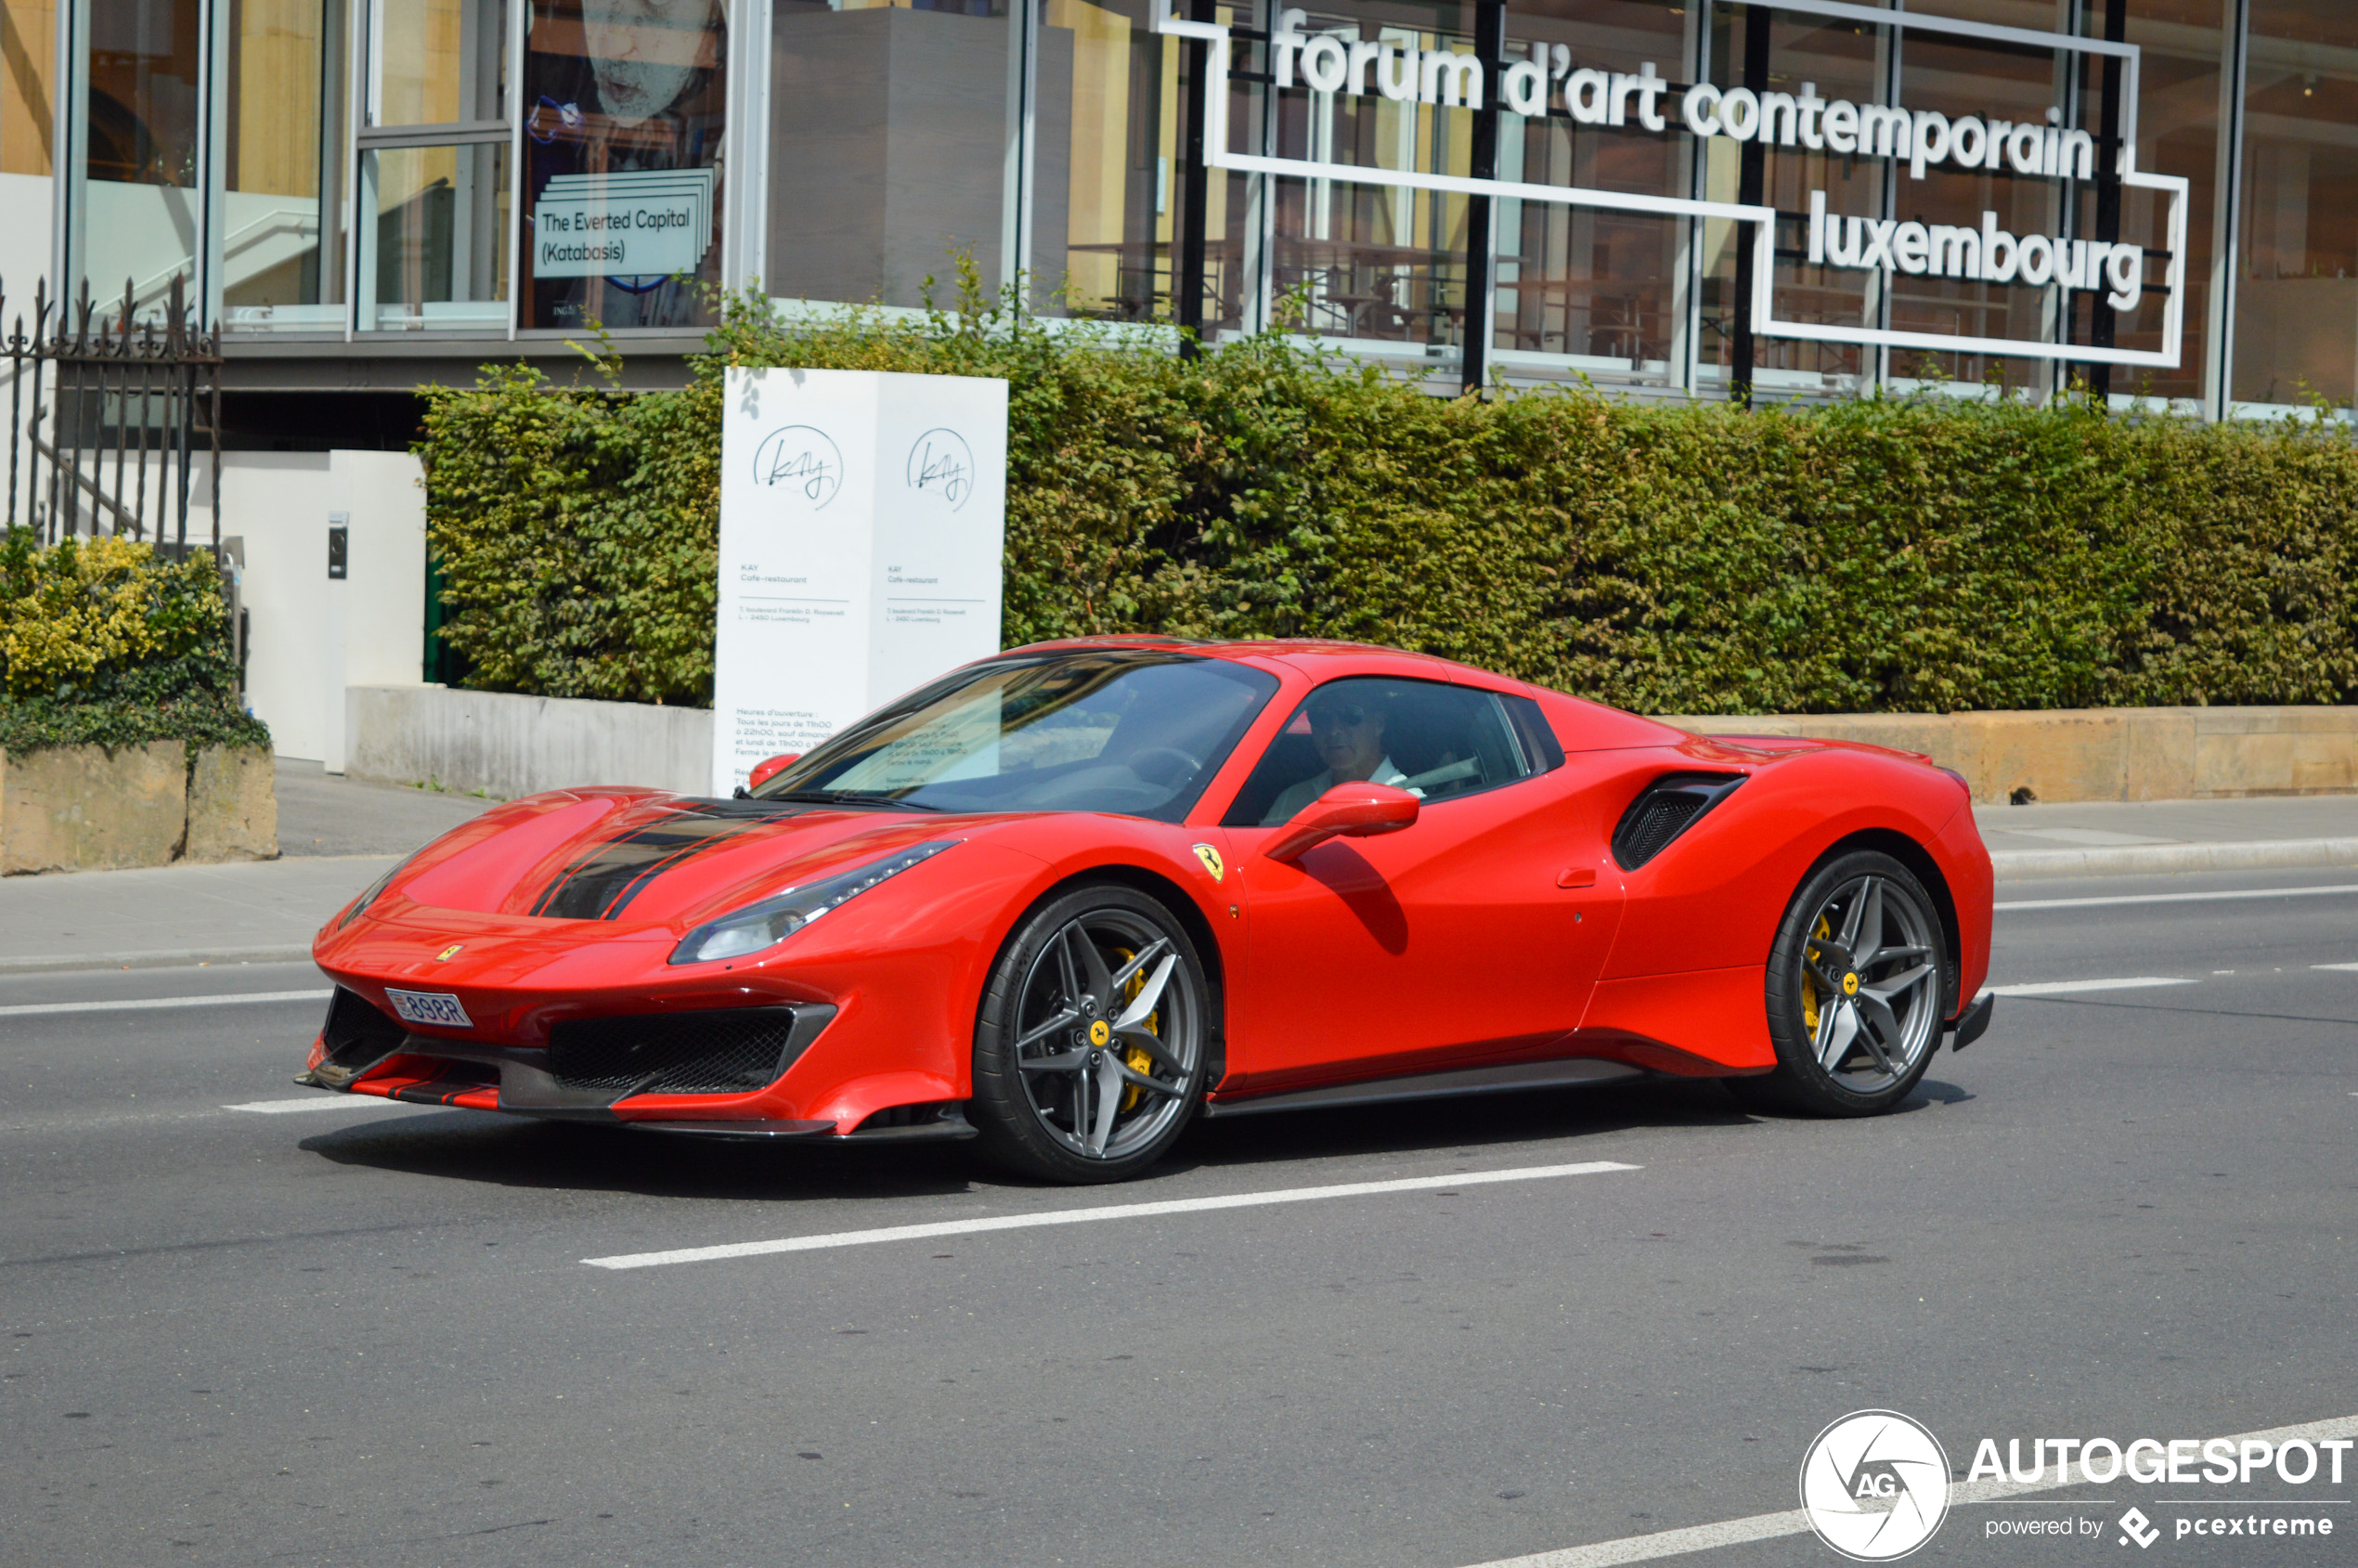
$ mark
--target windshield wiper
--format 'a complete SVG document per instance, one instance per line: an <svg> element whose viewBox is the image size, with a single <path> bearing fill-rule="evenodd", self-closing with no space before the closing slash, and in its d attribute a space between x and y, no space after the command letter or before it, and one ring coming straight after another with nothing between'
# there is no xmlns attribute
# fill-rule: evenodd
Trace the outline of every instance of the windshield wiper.
<svg viewBox="0 0 2358 1568"><path fill-rule="evenodd" d="M788 791L758 797L763 799L823 804L854 804L885 806L932 812L942 811L944 808L897 797L884 791L832 790L818 789Z"/></svg>

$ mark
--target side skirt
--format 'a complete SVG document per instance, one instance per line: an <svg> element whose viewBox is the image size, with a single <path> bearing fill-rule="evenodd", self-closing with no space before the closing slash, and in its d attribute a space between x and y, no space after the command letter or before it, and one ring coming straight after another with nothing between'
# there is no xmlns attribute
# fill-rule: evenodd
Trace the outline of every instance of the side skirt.
<svg viewBox="0 0 2358 1568"><path fill-rule="evenodd" d="M1559 1087L1610 1084L1648 1076L1642 1069L1619 1062L1595 1059L1561 1059L1458 1069L1340 1084L1226 1100L1207 1100L1200 1112L1205 1118L1217 1118L1300 1109L1341 1108L1408 1100L1453 1097Z"/></svg>

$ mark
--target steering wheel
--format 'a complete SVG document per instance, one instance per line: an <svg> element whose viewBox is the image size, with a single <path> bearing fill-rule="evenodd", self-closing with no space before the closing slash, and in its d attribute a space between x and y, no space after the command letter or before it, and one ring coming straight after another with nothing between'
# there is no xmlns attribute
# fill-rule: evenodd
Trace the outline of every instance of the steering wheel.
<svg viewBox="0 0 2358 1568"><path fill-rule="evenodd" d="M1141 779L1159 787L1173 788L1202 767L1199 759L1175 747L1153 746L1140 749L1125 759L1125 766Z"/></svg>

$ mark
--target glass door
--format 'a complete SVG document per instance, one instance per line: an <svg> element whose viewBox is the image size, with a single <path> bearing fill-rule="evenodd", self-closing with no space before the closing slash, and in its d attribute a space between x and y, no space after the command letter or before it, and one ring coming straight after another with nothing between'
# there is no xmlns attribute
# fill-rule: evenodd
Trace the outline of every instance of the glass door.
<svg viewBox="0 0 2358 1568"><path fill-rule="evenodd" d="M345 26L348 0L243 0L231 9L227 61L227 107L218 227L223 325L234 332L343 332L346 250L343 201L349 164L348 110L343 91L349 53Z"/></svg>
<svg viewBox="0 0 2358 1568"><path fill-rule="evenodd" d="M201 165L205 95L207 7L198 0L67 0L80 48L64 118L81 144L68 150L62 202L65 228L59 274L67 290L86 279L102 321L113 319L127 290L134 320L160 321L176 282L191 313L199 306L198 272L206 214Z"/></svg>
<svg viewBox="0 0 2358 1568"><path fill-rule="evenodd" d="M510 330L511 180L507 0L367 0L360 77L364 91L358 132L356 316L359 330L373 332L436 330Z"/></svg>

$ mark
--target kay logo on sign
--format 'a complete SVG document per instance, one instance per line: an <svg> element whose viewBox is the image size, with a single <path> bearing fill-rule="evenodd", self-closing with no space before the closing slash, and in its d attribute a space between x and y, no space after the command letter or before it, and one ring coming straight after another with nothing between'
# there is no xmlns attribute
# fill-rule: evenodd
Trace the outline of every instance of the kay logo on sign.
<svg viewBox="0 0 2358 1568"><path fill-rule="evenodd" d="M961 435L944 426L925 431L912 446L905 466L905 481L911 492L931 499L952 512L962 510L973 493L977 467L970 447Z"/></svg>
<svg viewBox="0 0 2358 1568"><path fill-rule="evenodd" d="M797 424L774 430L762 438L755 453L752 475L757 486L799 502L797 510L818 511L826 507L840 490L846 463L835 441L817 427Z"/></svg>
<svg viewBox="0 0 2358 1568"><path fill-rule="evenodd" d="M1833 1550L1857 1562L1888 1562L1913 1552L1937 1532L1949 1504L1950 1468L1944 1452L1929 1430L1897 1411L1870 1410L1854 1413L1832 1424L1811 1444L1801 1469L1800 1488L1804 1512L1816 1534Z"/></svg>

